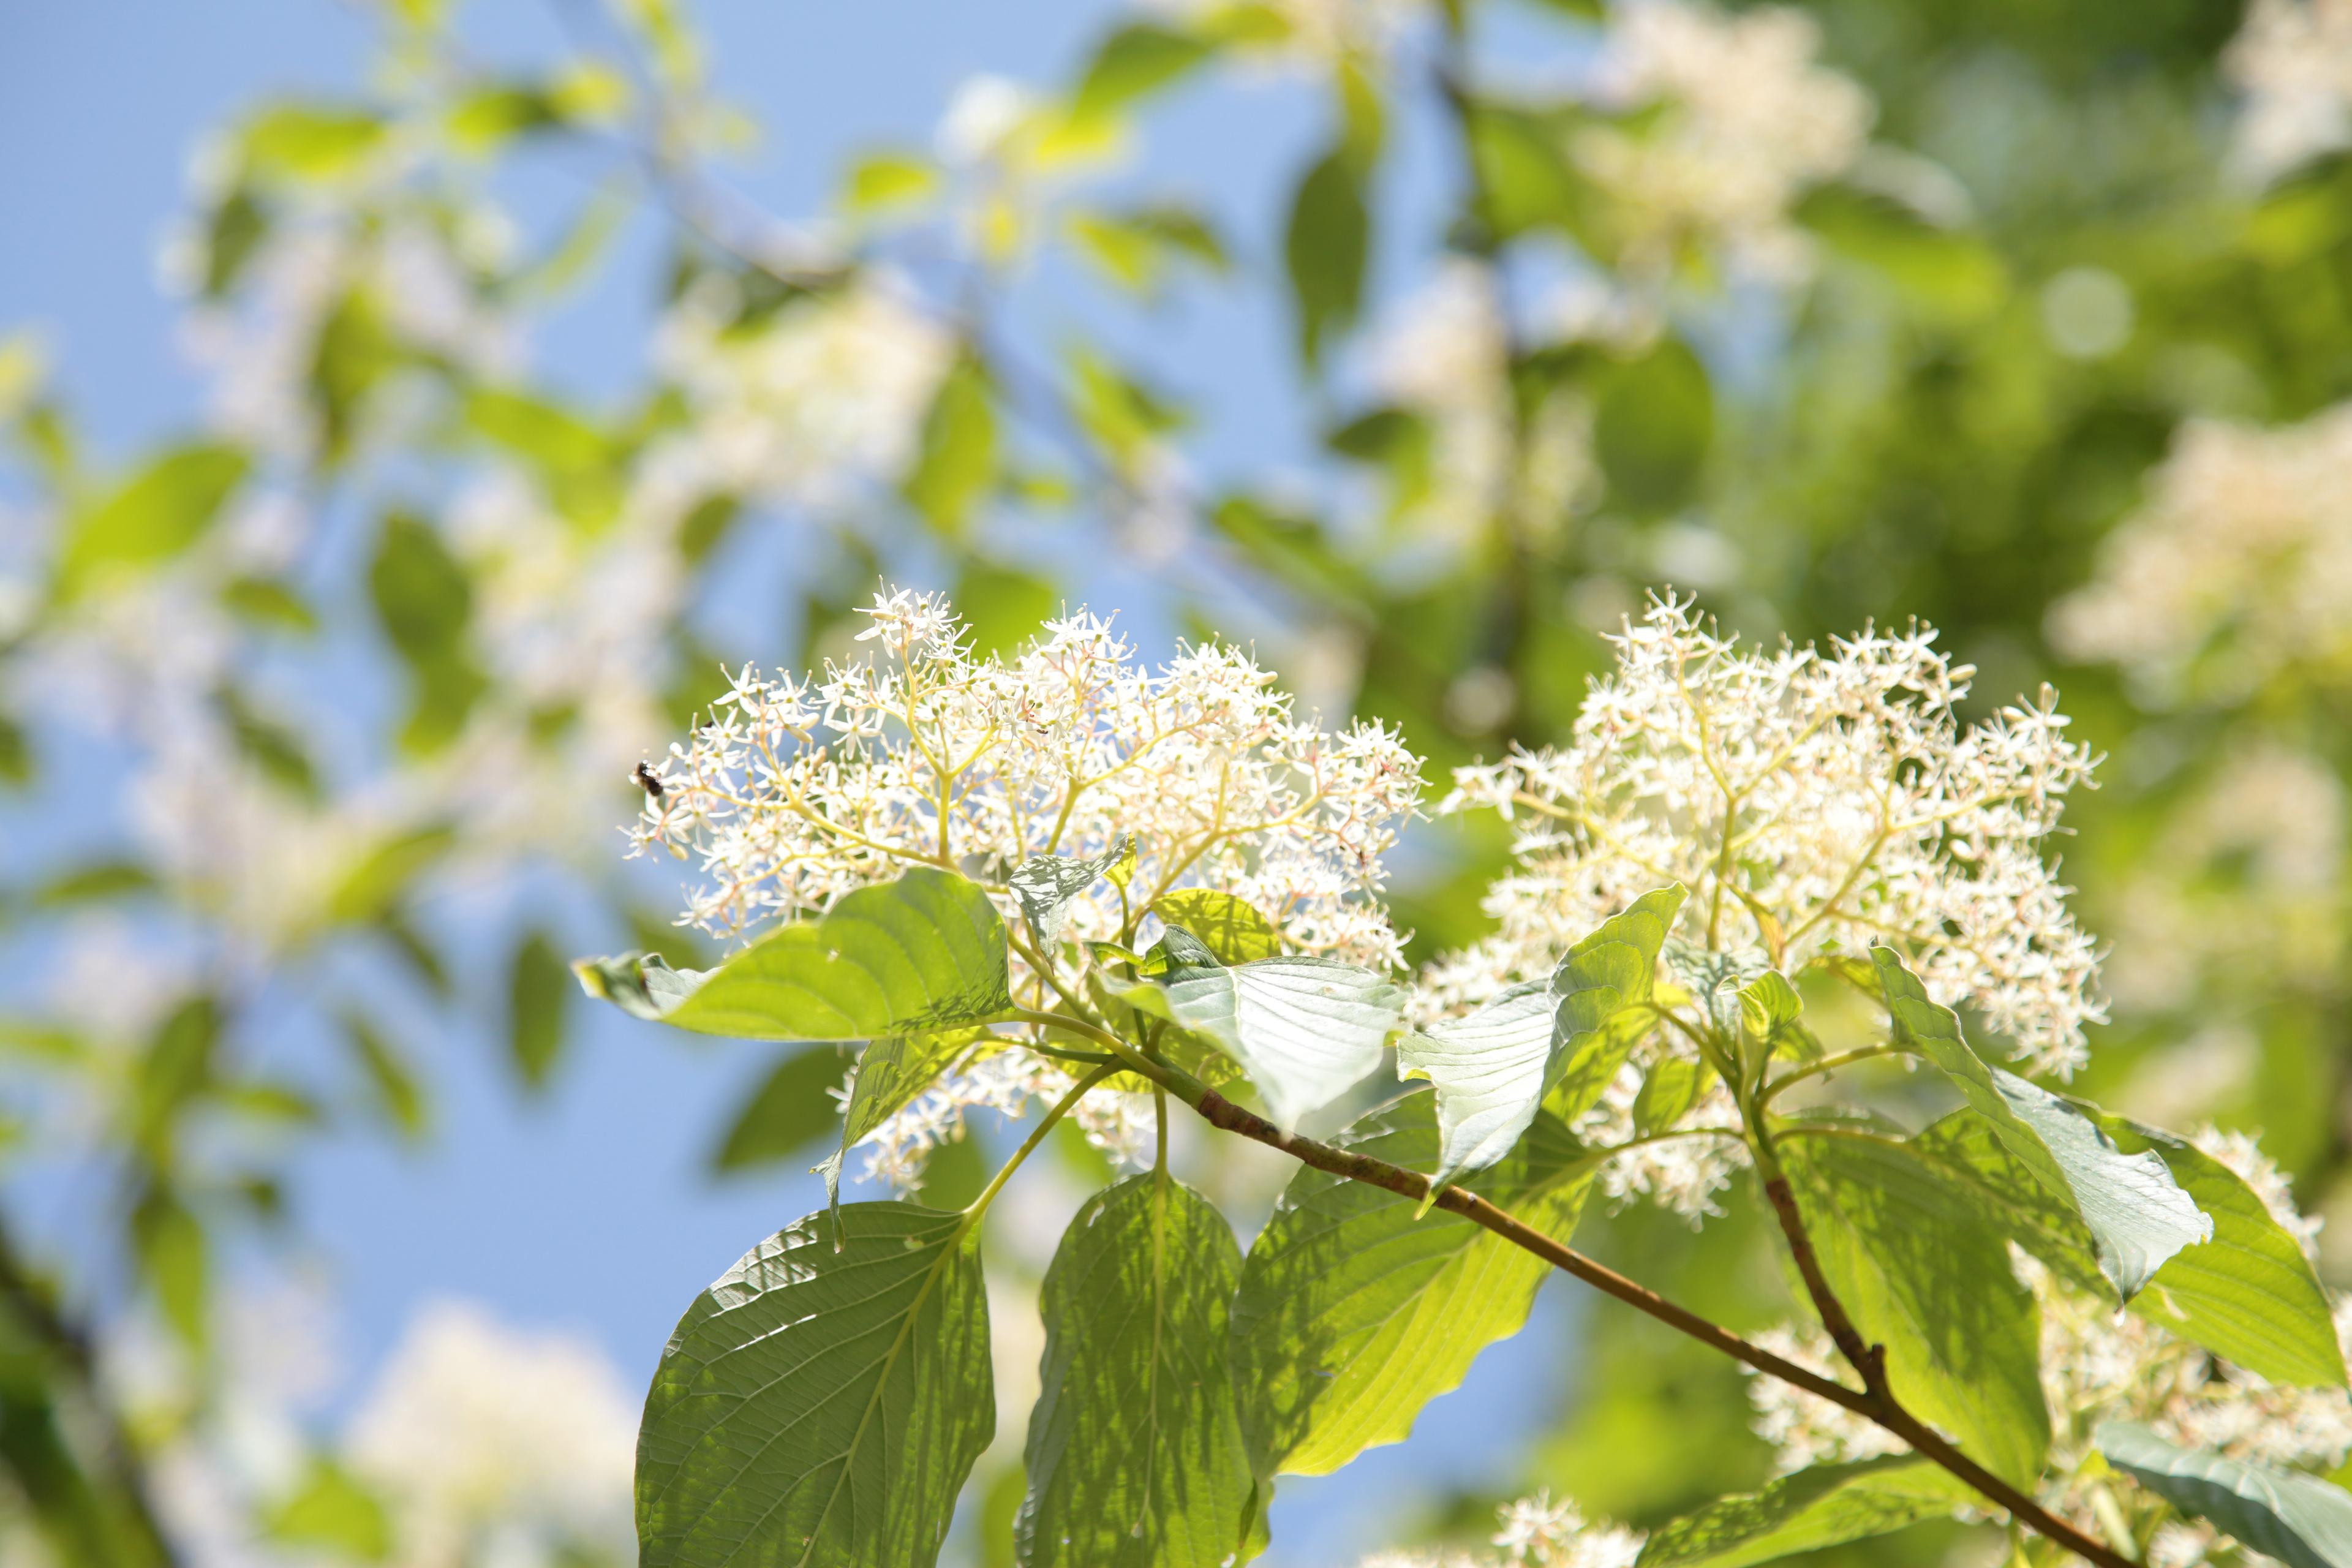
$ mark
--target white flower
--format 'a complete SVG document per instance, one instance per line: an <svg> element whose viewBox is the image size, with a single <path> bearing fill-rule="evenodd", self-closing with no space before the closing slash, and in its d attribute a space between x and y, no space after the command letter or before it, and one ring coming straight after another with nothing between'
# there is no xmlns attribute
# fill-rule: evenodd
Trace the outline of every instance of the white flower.
<svg viewBox="0 0 2352 1568"><path fill-rule="evenodd" d="M2341 0L2252 0L2240 30L2223 56L2223 73L2244 95L2233 153L2239 166L2258 182L2275 178L2314 156L2352 143L2352 5Z"/></svg>
<svg viewBox="0 0 2352 1568"><path fill-rule="evenodd" d="M1621 204L1631 223L1626 259L1639 269L1664 270L1682 246L1694 243L1727 252L1734 262L1776 279L1801 273L1810 251L1787 212L1805 188L1849 169L1865 147L1874 109L1867 92L1843 75L1816 63L1819 26L1802 11L1768 5L1733 14L1682 0L1640 0L1621 9L1605 42L1596 97L1628 110L1659 105L1660 118L1637 129L1609 125L1588 127L1572 143L1579 163Z"/></svg>
<svg viewBox="0 0 2352 1568"><path fill-rule="evenodd" d="M861 482L895 474L910 459L934 393L954 357L954 339L882 283L863 278L837 292L790 300L751 322L738 323L735 291L717 285L690 291L660 332L661 362L686 390L698 416L691 437L723 486L804 500L837 502Z"/></svg>
<svg viewBox="0 0 2352 1568"><path fill-rule="evenodd" d="M591 1343L560 1335L520 1332L500 1325L469 1304L446 1302L424 1308L396 1347L349 1430L349 1460L354 1471L385 1494L393 1509L400 1551L396 1568L457 1568L490 1540L522 1562L552 1565L573 1545L625 1555L631 1537L631 1493L637 1419L636 1403L609 1363Z"/></svg>
<svg viewBox="0 0 2352 1568"><path fill-rule="evenodd" d="M2164 703L2200 694L2239 701L2273 677L2297 671L2330 679L2352 645L2352 405L2338 405L2298 425L2271 429L2209 420L2190 420L2176 436L2170 456L2151 476L2147 500L2107 538L2095 581L2054 606L2049 630L2060 648L2073 657L2123 665L2146 700Z"/></svg>
<svg viewBox="0 0 2352 1568"><path fill-rule="evenodd" d="M741 672L688 744L675 745L635 833L635 847L693 856L707 879L690 896L689 918L720 935L828 906L842 894L926 864L963 870L991 889L1011 918L1010 871L1033 854L1095 857L1133 834L1139 857L1128 891L1100 883L1072 904L1067 931L1079 939L1115 939L1166 892L1196 886L1224 891L1259 909L1297 948L1385 966L1397 963L1398 938L1371 896L1382 883L1381 858L1419 799L1418 762L1389 731L1360 723L1335 735L1292 718L1289 700L1245 654L1216 645L1183 648L1159 672L1143 669L1108 624L1083 612L1055 622L1009 659L972 657L943 598L885 590L867 610L876 658L803 679Z"/></svg>
<svg viewBox="0 0 2352 1568"><path fill-rule="evenodd" d="M1553 1501L1547 1489L1509 1502L1497 1510L1500 1528L1490 1539L1497 1552L1486 1557L1456 1549L1382 1552L1362 1561L1359 1568L1633 1568L1644 1537L1619 1526L1590 1523L1570 1501Z"/></svg>
<svg viewBox="0 0 2352 1568"><path fill-rule="evenodd" d="M2086 780L2093 759L2069 740L2051 694L1964 730L1952 712L1971 671L1951 664L1925 628L1833 642L1831 649L1742 650L1669 596L1621 635L1617 674L1593 685L1567 746L1461 770L1443 811L1491 806L1517 823L1516 868L1495 884L1485 906L1501 925L1495 936L1436 965L1429 978L1441 1004L1470 1005L1512 983L1546 974L1564 951L1646 891L1677 881L1690 889L1677 930L1705 950L1752 956L1790 974L1887 942L1901 950L1938 1002L1974 1008L2034 1069L2068 1073L2084 1059L2085 1024L2099 1021L2094 943L2075 924L2042 851L2069 791Z"/></svg>

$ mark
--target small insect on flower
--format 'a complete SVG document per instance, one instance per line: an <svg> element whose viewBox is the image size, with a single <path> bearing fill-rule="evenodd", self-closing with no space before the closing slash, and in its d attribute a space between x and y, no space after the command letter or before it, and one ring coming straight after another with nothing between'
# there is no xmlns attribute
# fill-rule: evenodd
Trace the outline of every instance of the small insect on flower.
<svg viewBox="0 0 2352 1568"><path fill-rule="evenodd" d="M641 760L635 766L631 775L632 780L656 803L665 800L666 791L664 784L646 761Z"/></svg>

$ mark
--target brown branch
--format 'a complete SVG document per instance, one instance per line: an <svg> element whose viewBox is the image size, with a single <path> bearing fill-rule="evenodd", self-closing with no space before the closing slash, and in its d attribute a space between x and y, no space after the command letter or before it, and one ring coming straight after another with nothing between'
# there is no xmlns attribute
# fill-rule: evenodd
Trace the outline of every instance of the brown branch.
<svg viewBox="0 0 2352 1568"><path fill-rule="evenodd" d="M1458 1186L1449 1185L1436 1196L1434 1205L1463 1216L1570 1275L1727 1355L1876 1423L2007 1510L2019 1522L2102 1568L2137 1568L2129 1559L2044 1509L2027 1493L1982 1467L1901 1406L1885 1388L1882 1369L1874 1390L1856 1391L1780 1357L1618 1273ZM1192 1084L1169 1083L1213 1126L1275 1148L1315 1168L1420 1201L1429 1194L1429 1177L1378 1159L1287 1132L1213 1091ZM1883 1347L1869 1347L1864 1353L1871 1363L1883 1363ZM1839 1308L1838 1316L1857 1343L1860 1338ZM1809 1240L1802 1256L1812 1258Z"/></svg>

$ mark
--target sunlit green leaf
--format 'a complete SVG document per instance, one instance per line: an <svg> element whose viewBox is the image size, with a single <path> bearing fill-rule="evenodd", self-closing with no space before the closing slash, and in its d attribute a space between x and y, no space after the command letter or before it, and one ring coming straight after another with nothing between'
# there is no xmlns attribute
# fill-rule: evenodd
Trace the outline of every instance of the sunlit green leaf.
<svg viewBox="0 0 2352 1568"><path fill-rule="evenodd" d="M1902 1143L1861 1132L1813 1127L1790 1131L1780 1142L1789 1178L1825 1279L1866 1342L1885 1346L1886 1375L1895 1393L1913 1413L1953 1436L1966 1453L2007 1479L2022 1485L2037 1475L2051 1433L2040 1380L2038 1313L2032 1299L2011 1275L2003 1235L1986 1223L1972 1199L1935 1163Z"/></svg>
<svg viewBox="0 0 2352 1568"><path fill-rule="evenodd" d="M390 1555L394 1542L391 1520L382 1501L340 1465L315 1459L294 1490L267 1510L262 1522L270 1540L299 1549L322 1550L339 1558L367 1563L381 1562Z"/></svg>
<svg viewBox="0 0 2352 1568"><path fill-rule="evenodd" d="M1211 889L1183 889L1163 895L1150 908L1165 925L1181 928L1199 939L1222 963L1238 964L1279 955L1283 944L1278 930L1255 908L1229 893Z"/></svg>
<svg viewBox="0 0 2352 1568"><path fill-rule="evenodd" d="M1928 1057L1949 1077L1976 1112L1986 1117L2003 1143L2044 1185L2071 1202L2095 1241L2101 1268L2126 1301L2137 1293L2162 1265L2183 1247L2210 1239L2213 1223L2181 1188L2162 1158L2148 1149L2132 1154L2120 1151L2092 1113L2021 1078L1986 1064L1964 1038L1955 1014L1934 1003L1892 948L1872 949L1896 1041Z"/></svg>
<svg viewBox="0 0 2352 1568"><path fill-rule="evenodd" d="M639 1436L635 1490L642 1568L719 1568L747 1562L830 1568L921 1568L935 1561L965 1477L994 1431L993 1383L982 1272L962 1217L898 1203L845 1205L835 1217L809 1215L760 1244L696 1300L664 1348Z"/></svg>
<svg viewBox="0 0 2352 1568"><path fill-rule="evenodd" d="M1197 938L1173 926L1160 943L1174 964L1162 977L1117 991L1121 1001L1213 1041L1238 1064L1260 1090L1276 1122L1286 1127L1328 1103L1379 1068L1383 1047L1402 1028L1405 990L1385 975L1337 960L1287 955L1226 966Z"/></svg>
<svg viewBox="0 0 2352 1568"><path fill-rule="evenodd" d="M1556 968L1549 985L1559 1005L1556 1062L1546 1069L1545 1107L1567 1124L1595 1105L1649 1022L1640 1009L1652 997L1659 952L1685 900L1686 891L1677 884L1647 893L1571 949Z"/></svg>
<svg viewBox="0 0 2352 1568"><path fill-rule="evenodd" d="M1641 1568L1746 1568L1802 1552L1880 1535L1930 1519L1948 1516L1960 1505L1979 1503L1975 1490L1931 1461L1906 1456L1893 1456L1853 1463L1817 1466L1778 1479L1755 1494L1725 1498L1653 1531L1637 1560Z"/></svg>
<svg viewBox="0 0 2352 1568"><path fill-rule="evenodd" d="M1197 34L1154 23L1138 22L1120 26L1102 41L1073 95L1072 112L1076 117L1091 118L1111 113L1175 83L1213 53L1213 43Z"/></svg>
<svg viewBox="0 0 2352 1568"><path fill-rule="evenodd" d="M2101 1128L2121 1151L2151 1149L2165 1160L2177 1182L2214 1222L2213 1240L2176 1252L2128 1304L2131 1310L2276 1384L2340 1387L2345 1371L2326 1295L2295 1238L2278 1225L2258 1195L2226 1167L2178 1138L2107 1115ZM2029 1251L2080 1289L2103 1293L2108 1285L2098 1268L2094 1240L2068 1201L2053 1193L2003 1145L1988 1120L1964 1109L1929 1126L1913 1142L1924 1151L1954 1162L1984 1194L1990 1213Z"/></svg>
<svg viewBox="0 0 2352 1568"><path fill-rule="evenodd" d="M1133 1176L1091 1197L1066 1230L1044 1283L1041 1303L1047 1334L1038 1403L1029 1424L1024 1459L1029 1487L1017 1523L1018 1560L1026 1568L1217 1568L1234 1560L1253 1514L1254 1479L1237 1419L1226 1355L1228 1307L1243 1268L1231 1226L1203 1197L1163 1173Z"/></svg>
<svg viewBox="0 0 2352 1568"><path fill-rule="evenodd" d="M966 357L942 379L925 420L917 459L904 484L908 500L942 534L955 538L964 533L975 509L986 496L997 477L998 453L997 419L989 376L977 363Z"/></svg>
<svg viewBox="0 0 2352 1568"><path fill-rule="evenodd" d="M894 882L856 889L819 919L783 926L701 974L676 970L642 954L576 963L573 967L588 992L634 1013L698 1032L749 1038L792 1040L865 1039L996 1017L1011 1008L1006 931L986 892L961 876L917 867Z"/></svg>
<svg viewBox="0 0 2352 1568"><path fill-rule="evenodd" d="M363 1018L351 1013L343 1017L344 1034L379 1112L404 1139L413 1142L422 1140L429 1129L429 1107L423 1086L404 1053Z"/></svg>
<svg viewBox="0 0 2352 1568"><path fill-rule="evenodd" d="M74 594L104 575L153 567L187 551L212 527L227 500L247 475L251 461L240 448L222 444L194 444L173 448L149 461L121 484L68 519L58 568L61 593Z"/></svg>
<svg viewBox="0 0 2352 1568"><path fill-rule="evenodd" d="M1713 442L1715 424L1714 395L1706 371L1688 347L1669 337L1643 357L1617 366L1602 379L1593 423L1594 451L1608 481L1611 499L1621 506L1641 512L1667 512L1685 503L1696 489Z"/></svg>
<svg viewBox="0 0 2352 1568"><path fill-rule="evenodd" d="M1548 1267L1540 1259L1442 1208L1416 1217L1420 1204L1389 1191L1308 1168L1297 1172L1249 1253L1233 1310L1232 1356L1244 1426L1256 1473L1328 1474L1367 1447L1403 1440L1426 1401L1458 1385L1479 1350L1522 1326ZM1559 1237L1572 1232L1589 1184L1591 1165L1563 1131L1547 1118L1480 1185L1529 1224ZM1342 1146L1409 1168L1430 1169L1440 1156L1434 1095L1417 1091L1360 1119L1337 1140Z"/></svg>
<svg viewBox="0 0 2352 1568"><path fill-rule="evenodd" d="M1043 951L1050 953L1058 942L1068 906L1099 880L1115 863L1134 853L1135 840L1129 835L1100 855L1085 859L1055 855L1033 855L1012 871L1008 882Z"/></svg>

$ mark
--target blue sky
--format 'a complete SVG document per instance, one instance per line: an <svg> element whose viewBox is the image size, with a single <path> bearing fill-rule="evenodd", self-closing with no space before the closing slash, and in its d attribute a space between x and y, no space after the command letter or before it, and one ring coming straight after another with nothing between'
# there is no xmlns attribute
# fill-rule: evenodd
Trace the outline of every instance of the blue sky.
<svg viewBox="0 0 2352 1568"><path fill-rule="evenodd" d="M360 1383L421 1299L462 1294L520 1323L572 1325L595 1335L633 1383L645 1377L685 1301L754 1240L820 1201L813 1178L709 1184L700 1163L719 1124L764 1064L739 1047L679 1045L615 1015L583 1015L578 1056L548 1101L525 1104L509 1087L490 1039L457 1037L433 1042L443 1100L438 1139L415 1154L379 1142L343 1141L308 1159L301 1216L328 1258L345 1309L347 1356ZM362 72L371 33L361 5L324 0L78 0L0 2L0 326L34 323L45 331L65 392L103 451L117 455L194 416L200 390L174 347L175 310L153 283L155 245L180 200L190 148L206 128L259 95L348 88ZM956 83L982 70L1042 82L1066 72L1110 13L1094 0L727 0L701 5L723 89L759 115L770 138L739 174L745 190L788 215L819 204L845 153L874 142L923 142ZM1432 1481L1485 1479L1502 1442L1555 1397L1571 1299L1551 1289L1536 1327L1513 1349L1482 1360L1468 1389L1433 1406L1420 1436L1330 1481L1286 1486L1272 1562L1304 1568L1379 1542L1340 1525L1353 1503L1391 1506ZM1209 468L1279 461L1313 421L1288 369L1288 324L1268 293L1177 303L1177 314L1113 330L1150 333L1157 363L1180 388L1214 397L1216 414L1194 447ZM1152 155L1135 177L1211 202L1229 217L1245 257L1271 253L1284 190L1320 134L1322 106L1295 86L1193 94L1151 121ZM547 369L588 392L624 385L637 366L657 235L649 223L632 235L609 281L575 305L543 342ZM481 0L468 11L467 33L491 57L543 55L560 37L553 7L539 0ZM1441 181L1429 138L1406 135L1394 176L1409 206L1426 203ZM1015 305L1034 342L1053 342L1069 308L1053 289L1033 289ZM1146 586L1110 574L1085 585L1096 601L1150 616ZM494 910L451 910L460 927L499 920ZM1383 269L1411 267L1396 240Z"/></svg>

